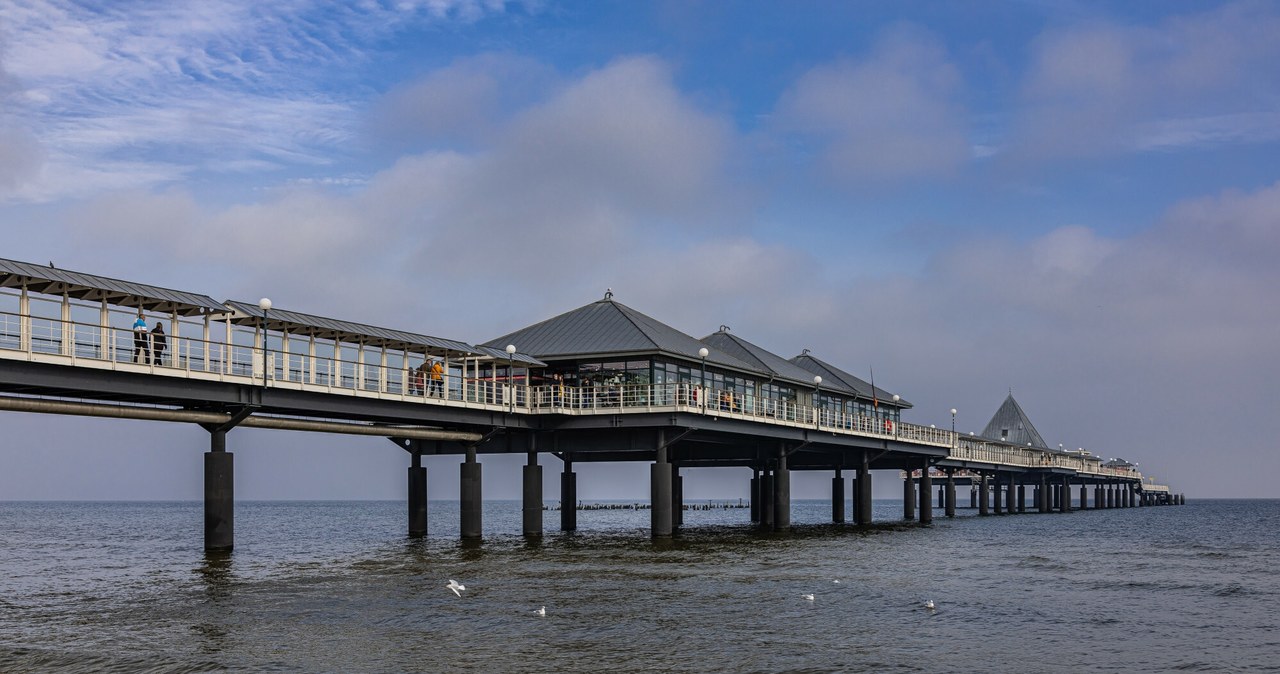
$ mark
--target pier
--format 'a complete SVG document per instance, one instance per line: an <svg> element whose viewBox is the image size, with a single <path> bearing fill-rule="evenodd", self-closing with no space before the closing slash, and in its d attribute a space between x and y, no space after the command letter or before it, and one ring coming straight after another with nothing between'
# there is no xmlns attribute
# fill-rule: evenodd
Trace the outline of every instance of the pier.
<svg viewBox="0 0 1280 674"><path fill-rule="evenodd" d="M1182 504L1183 497L1148 479L1127 462L1046 446L1011 394L981 435L964 435L951 430L901 420L911 405L901 396L874 386L806 350L790 359L765 351L725 327L696 339L614 300L610 292L603 299L491 340L476 344L275 308L270 301L218 301L208 296L0 258L0 410L196 424L210 434L204 462L205 548L226 551L234 548L234 429L248 427L386 437L408 455L407 532L412 536L427 536L427 471L422 456L460 454L460 538L482 539L482 456L497 453L525 454L523 533L532 537L543 533L542 459L561 461L560 503L578 503L575 462L649 462L651 536L669 538L684 524L683 468L733 467L750 469L750 520L766 530L784 530L790 527L790 472L826 471L832 474L832 521L871 524L872 470L897 470L902 474L904 519L931 523L936 502L947 516L955 515L958 487L970 486L969 504L983 515ZM574 530L577 508L560 508L559 529Z"/></svg>

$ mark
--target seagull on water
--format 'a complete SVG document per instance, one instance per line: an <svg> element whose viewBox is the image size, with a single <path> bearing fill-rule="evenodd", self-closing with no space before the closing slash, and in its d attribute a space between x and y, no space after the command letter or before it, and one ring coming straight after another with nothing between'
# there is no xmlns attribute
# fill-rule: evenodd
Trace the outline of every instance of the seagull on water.
<svg viewBox="0 0 1280 674"><path fill-rule="evenodd" d="M461 597L461 591L466 590L465 586L457 582L456 580L450 579L446 587L451 590L459 597Z"/></svg>
<svg viewBox="0 0 1280 674"><path fill-rule="evenodd" d="M546 613L546 611L545 606L541 607L534 612L539 616L545 617Z"/></svg>
<svg viewBox="0 0 1280 674"><path fill-rule="evenodd" d="M936 609L935 602L931 599L924 601L924 608L931 611Z"/></svg>
<svg viewBox="0 0 1280 674"><path fill-rule="evenodd" d="M809 593L807 594L803 594L801 595L802 599L804 599L808 601L814 601L815 597L813 593Z"/></svg>
<svg viewBox="0 0 1280 674"><path fill-rule="evenodd" d="M833 582L835 584L839 584L842 582L838 579L834 579Z"/></svg>

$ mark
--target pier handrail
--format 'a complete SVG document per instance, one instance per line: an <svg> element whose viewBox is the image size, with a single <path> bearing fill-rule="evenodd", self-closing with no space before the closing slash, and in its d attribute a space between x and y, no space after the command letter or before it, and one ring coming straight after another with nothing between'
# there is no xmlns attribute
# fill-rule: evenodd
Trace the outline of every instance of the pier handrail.
<svg viewBox="0 0 1280 674"><path fill-rule="evenodd" d="M948 459L992 465L1065 468L1093 476L1141 481L1142 475L1132 468L1102 466L1097 459L1014 446L885 417L855 414L691 383L635 384L568 386L561 383L531 384L525 379L460 375L448 368L442 375L439 396L430 389L431 373L417 380L408 354L379 352L379 363L365 362L363 349L345 359L343 344L325 344L334 356L263 347L262 332L250 326L167 318L165 322L178 329L166 336L168 347L161 362L135 362L135 332L130 328L0 311L0 356L145 373L421 402L425 404L459 405L524 414L583 414L656 411L678 411L809 429L826 433L893 440L948 449ZM203 331L199 338L183 333L182 326ZM214 340L212 327L224 336Z"/></svg>

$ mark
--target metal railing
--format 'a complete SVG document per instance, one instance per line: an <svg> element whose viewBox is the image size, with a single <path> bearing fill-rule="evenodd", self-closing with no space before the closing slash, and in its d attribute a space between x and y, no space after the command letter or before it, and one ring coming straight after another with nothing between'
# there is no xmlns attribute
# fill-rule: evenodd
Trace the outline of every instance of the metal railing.
<svg viewBox="0 0 1280 674"><path fill-rule="evenodd" d="M842 435L862 436L949 448L949 459L997 465L1068 468L1081 473L1127 479L1142 479L1136 470L1101 466L1078 455L1064 456L985 441L934 427L912 424L889 418L842 412L689 383L568 386L558 383L530 385L513 379L464 377L447 371L436 381L430 372L418 372L405 357L395 364L368 363L355 359L262 348L258 330L238 325L228 329L229 340L207 340L184 335L165 335L166 348L158 353L152 332L136 333L130 329L0 312L0 357L46 360L76 365L86 361L116 369L327 392L370 395L435 404L457 404L531 414L582 414L659 411L679 411L791 426ZM342 348L329 346L340 355Z"/></svg>

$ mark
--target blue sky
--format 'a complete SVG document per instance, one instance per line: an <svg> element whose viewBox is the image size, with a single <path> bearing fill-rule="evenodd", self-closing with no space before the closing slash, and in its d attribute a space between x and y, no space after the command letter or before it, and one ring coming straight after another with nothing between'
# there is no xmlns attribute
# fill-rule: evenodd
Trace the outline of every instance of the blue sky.
<svg viewBox="0 0 1280 674"><path fill-rule="evenodd" d="M1 256L239 299L271 296L276 306L478 342L597 299L610 286L621 301L698 337L728 323L735 332L788 358L805 348L902 393L917 405L909 421L941 423L954 405L965 427L981 428L1011 387L1046 439L1143 462L1158 477L1193 495L1275 495L1266 477L1278 468L1271 422L1278 405L1280 310L1280 7L1271 2L524 2L437 0L426 2L17 2L0 5L0 220L7 234ZM242 483L251 497L396 497L403 458L375 445L353 452L350 440L243 432L246 457L261 444L262 476L306 461L307 479ZM92 481L59 487L59 470L100 455L68 440L66 448L10 458L23 478L0 477L0 497L120 497ZM193 448L134 460L197 462L201 435L180 429L127 426L157 445ZM198 498L197 482L157 486L143 477L135 494ZM49 419L7 417L31 439L48 430ZM715 496L745 490L736 478L703 486ZM94 436L98 422L68 423L69 439ZM120 441L125 456L141 443Z"/></svg>

